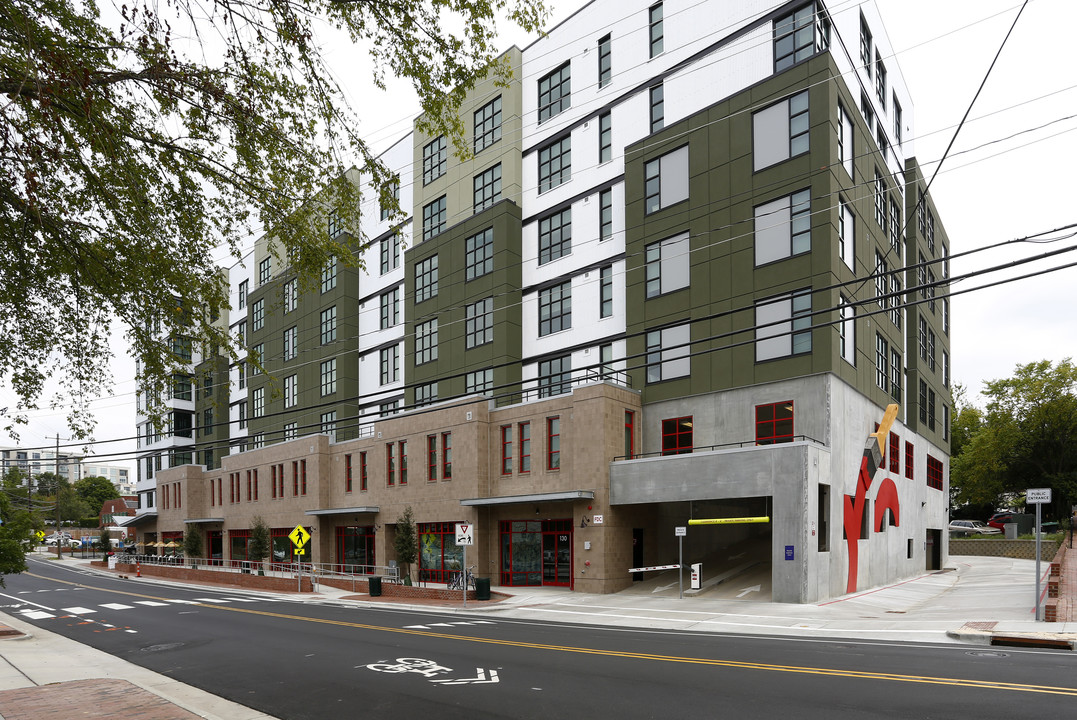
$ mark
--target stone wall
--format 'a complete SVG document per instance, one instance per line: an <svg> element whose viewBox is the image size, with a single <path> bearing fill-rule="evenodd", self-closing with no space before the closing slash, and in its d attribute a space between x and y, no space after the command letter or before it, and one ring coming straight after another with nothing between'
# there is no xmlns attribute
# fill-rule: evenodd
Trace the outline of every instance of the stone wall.
<svg viewBox="0 0 1077 720"><path fill-rule="evenodd" d="M980 539L950 538L949 543L949 555L992 556L1034 560L1036 541L1031 539L1010 540ZM1050 562L1056 554L1061 544L1060 540L1042 540L1041 545L1041 561Z"/></svg>

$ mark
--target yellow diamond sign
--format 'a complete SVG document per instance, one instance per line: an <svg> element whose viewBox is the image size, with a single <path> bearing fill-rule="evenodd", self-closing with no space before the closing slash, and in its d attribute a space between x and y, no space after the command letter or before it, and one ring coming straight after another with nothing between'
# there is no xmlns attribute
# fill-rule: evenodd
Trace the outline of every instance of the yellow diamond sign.
<svg viewBox="0 0 1077 720"><path fill-rule="evenodd" d="M40 530L36 532L37 539L40 541L45 539L45 533Z"/></svg>
<svg viewBox="0 0 1077 720"><path fill-rule="evenodd" d="M306 544L310 538L309 532L302 525L297 525L289 535L289 537L295 546L300 547Z"/></svg>

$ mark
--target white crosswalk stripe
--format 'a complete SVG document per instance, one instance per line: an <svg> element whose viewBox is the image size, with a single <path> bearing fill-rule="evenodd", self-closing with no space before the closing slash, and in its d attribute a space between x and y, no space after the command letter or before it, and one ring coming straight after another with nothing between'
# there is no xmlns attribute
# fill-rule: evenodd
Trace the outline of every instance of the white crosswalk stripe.
<svg viewBox="0 0 1077 720"><path fill-rule="evenodd" d="M39 610L25 610L20 612L24 617L35 620L55 618L55 615Z"/></svg>
<svg viewBox="0 0 1077 720"><path fill-rule="evenodd" d="M134 601L136 604L151 607L162 607L167 606L167 603L152 601Z"/></svg>
<svg viewBox="0 0 1077 720"><path fill-rule="evenodd" d="M218 598L195 598L196 601L211 603L228 604L229 600Z"/></svg>
<svg viewBox="0 0 1077 720"><path fill-rule="evenodd" d="M133 606L116 603L101 604L100 607L101 607L113 610L120 610L133 609Z"/></svg>
<svg viewBox="0 0 1077 720"><path fill-rule="evenodd" d="M63 611L72 614L80 615L97 613L97 611L92 609L81 607L71 607L69 608L62 608Z"/></svg>

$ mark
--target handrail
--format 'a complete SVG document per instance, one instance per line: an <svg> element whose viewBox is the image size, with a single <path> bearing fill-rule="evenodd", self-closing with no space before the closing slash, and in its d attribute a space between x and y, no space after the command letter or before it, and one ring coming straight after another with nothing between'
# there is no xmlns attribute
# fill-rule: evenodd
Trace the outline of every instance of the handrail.
<svg viewBox="0 0 1077 720"><path fill-rule="evenodd" d="M754 440L736 442L705 446L694 446L690 448L682 448L675 452L665 451L658 451L634 454L630 456L623 455L614 457L612 462L658 457L674 457L678 455L688 455L698 452L703 452L723 449L753 447L771 447L775 445L784 445L798 440L810 442L825 447L825 443L806 435L795 435L785 442L760 444Z"/></svg>

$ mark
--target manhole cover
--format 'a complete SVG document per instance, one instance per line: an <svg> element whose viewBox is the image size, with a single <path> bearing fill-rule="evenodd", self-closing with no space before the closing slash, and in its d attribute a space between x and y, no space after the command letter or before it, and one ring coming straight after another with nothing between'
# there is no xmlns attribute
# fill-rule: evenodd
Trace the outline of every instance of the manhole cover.
<svg viewBox="0 0 1077 720"><path fill-rule="evenodd" d="M185 643L177 642L175 643L167 643L148 646L141 649L144 652L158 652L165 651L182 647Z"/></svg>
<svg viewBox="0 0 1077 720"><path fill-rule="evenodd" d="M970 651L966 653L968 656L983 657L1004 658L1009 656L1008 653L993 651Z"/></svg>

